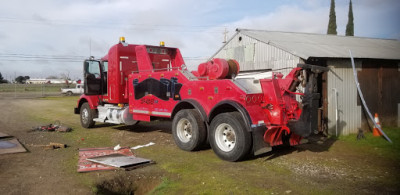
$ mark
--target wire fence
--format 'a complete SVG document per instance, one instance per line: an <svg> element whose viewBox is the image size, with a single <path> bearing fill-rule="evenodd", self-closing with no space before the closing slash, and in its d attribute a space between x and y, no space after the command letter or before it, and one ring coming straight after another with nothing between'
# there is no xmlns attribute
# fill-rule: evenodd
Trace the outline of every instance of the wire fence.
<svg viewBox="0 0 400 195"><path fill-rule="evenodd" d="M58 96L65 95L61 93L61 88L68 88L68 86L65 84L0 84L0 98L32 98L41 97L54 96ZM75 84L70 84L69 88L75 88Z"/></svg>

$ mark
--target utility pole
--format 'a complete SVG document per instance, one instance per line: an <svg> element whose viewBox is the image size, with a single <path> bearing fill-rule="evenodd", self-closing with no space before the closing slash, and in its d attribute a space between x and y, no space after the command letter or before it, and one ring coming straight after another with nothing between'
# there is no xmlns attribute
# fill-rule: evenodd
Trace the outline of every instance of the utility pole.
<svg viewBox="0 0 400 195"><path fill-rule="evenodd" d="M227 35L229 31L228 32L226 27L223 33L224 35L224 41L221 43L225 43L223 44L227 43Z"/></svg>

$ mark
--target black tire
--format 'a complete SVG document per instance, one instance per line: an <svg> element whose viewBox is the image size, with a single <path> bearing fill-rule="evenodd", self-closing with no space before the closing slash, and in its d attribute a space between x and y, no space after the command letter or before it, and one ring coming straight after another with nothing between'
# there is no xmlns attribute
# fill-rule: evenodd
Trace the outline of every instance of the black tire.
<svg viewBox="0 0 400 195"><path fill-rule="evenodd" d="M73 95L72 91L67 91L66 95L68 96L72 96Z"/></svg>
<svg viewBox="0 0 400 195"><path fill-rule="evenodd" d="M185 109L179 111L174 117L172 123L172 132L174 140L177 146L181 149L187 151L191 151L198 150L205 142L207 135L205 124L201 117L200 113L194 109Z"/></svg>
<svg viewBox="0 0 400 195"><path fill-rule="evenodd" d="M212 121L210 127L210 131L209 138L211 147L218 157L224 160L233 162L241 160L248 154L251 147L251 140L252 142L251 134L246 129L245 121L239 112L231 112L227 113L222 113L216 116Z"/></svg>
<svg viewBox="0 0 400 195"><path fill-rule="evenodd" d="M80 116L81 126L85 128L92 128L94 126L95 122L93 119L96 113L96 111L90 108L89 104L86 102L84 103L83 103L80 109Z"/></svg>

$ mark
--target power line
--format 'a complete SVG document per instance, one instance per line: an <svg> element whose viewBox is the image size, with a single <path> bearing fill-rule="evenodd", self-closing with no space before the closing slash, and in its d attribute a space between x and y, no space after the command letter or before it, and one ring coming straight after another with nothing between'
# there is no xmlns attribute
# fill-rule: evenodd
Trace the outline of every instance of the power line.
<svg viewBox="0 0 400 195"><path fill-rule="evenodd" d="M110 23L110 22L101 24L97 23L85 22L73 22L58 20L32 20L28 19L8 18L0 18L0 22L17 23L33 24L48 25L57 25L76 26L88 28L99 28L106 29L104 28L113 29L117 26L126 30L133 31L137 30L138 31L155 31L184 32L201 33L205 32L210 33L220 33L224 30L218 31L216 30L208 31L207 32L208 28L217 27L225 28L218 25L179 25L157 24L127 24L115 22Z"/></svg>
<svg viewBox="0 0 400 195"><path fill-rule="evenodd" d="M68 60L81 59L85 59L85 57L60 57L38 56L14 56L0 55L0 59L36 59L41 60L39 59L46 60Z"/></svg>
<svg viewBox="0 0 400 195"><path fill-rule="evenodd" d="M29 61L49 61L70 62L81 62L84 60L88 58L88 56L81 56L75 55L77 56L71 55L35 55L31 54L13 53L0 53L0 61L22 61L20 62ZM203 60L207 60L209 58L202 56L194 56L190 57L183 57L184 60L189 61Z"/></svg>
<svg viewBox="0 0 400 195"><path fill-rule="evenodd" d="M46 59L0 59L0 62L10 61L13 62L33 62L46 61L63 62L83 62L83 60L68 60Z"/></svg>
<svg viewBox="0 0 400 195"><path fill-rule="evenodd" d="M60 55L34 55L28 54L10 53L0 53L0 61L16 61L20 62L31 61L49 61L68 62L79 62L83 61L83 60L88 57L82 56Z"/></svg>
<svg viewBox="0 0 400 195"><path fill-rule="evenodd" d="M3 21L9 21L25 23L38 23L45 24L43 23L52 24L58 24L77 25L93 25L96 23L90 22L71 22L63 20L40 20L22 19L14 18L0 17L0 22ZM166 27L183 27L188 28L186 27L195 28L203 28L218 27L222 27L219 25L188 25L168 24L156 24L135 23L131 24L128 24L128 26L152 26L161 27L159 26ZM125 23L115 22L106 22L100 25L104 26L104 24L109 25L125 25Z"/></svg>

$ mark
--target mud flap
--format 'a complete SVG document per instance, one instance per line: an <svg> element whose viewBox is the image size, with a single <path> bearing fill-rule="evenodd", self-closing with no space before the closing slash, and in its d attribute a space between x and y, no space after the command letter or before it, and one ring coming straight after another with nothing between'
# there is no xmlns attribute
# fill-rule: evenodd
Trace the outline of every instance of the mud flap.
<svg viewBox="0 0 400 195"><path fill-rule="evenodd" d="M265 153L266 153L272 150L272 148L269 144L264 141L264 135L267 129L264 125L260 125L262 126L252 127L253 153L255 155L259 155Z"/></svg>

